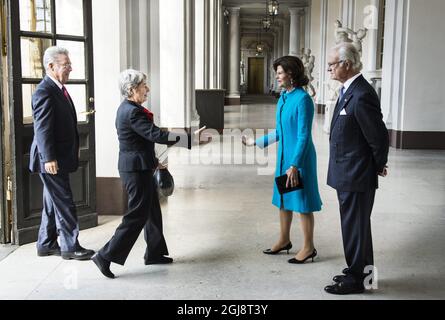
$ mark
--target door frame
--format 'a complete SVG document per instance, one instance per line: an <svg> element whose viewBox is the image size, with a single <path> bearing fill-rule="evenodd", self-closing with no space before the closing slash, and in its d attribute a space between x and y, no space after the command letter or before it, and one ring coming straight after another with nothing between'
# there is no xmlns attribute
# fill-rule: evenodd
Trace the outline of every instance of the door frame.
<svg viewBox="0 0 445 320"><path fill-rule="evenodd" d="M5 4L3 0L0 0L0 29L2 37L0 40L1 47L0 50L0 78L1 82L0 89L0 158L1 162L0 169L0 243L4 244L7 240L7 235L9 228L7 216L7 212L5 192L5 186L7 185L7 181L4 180L4 163L5 165L4 156L4 115L4 111L3 111L6 106L4 102L3 81L3 67L4 47L6 39L6 32L5 28L6 24Z"/></svg>
<svg viewBox="0 0 445 320"><path fill-rule="evenodd" d="M10 115L11 133L9 142L11 146L11 177L12 181L13 243L20 245L36 241L40 222L40 215L33 215L25 218L26 208L24 202L29 192L29 186L24 185L28 182L29 171L26 165L29 151L23 147L32 141L33 133L33 125L23 124L23 109L22 84L39 84L42 79L33 79L23 78L21 64L13 61L13 57L21 57L21 46L20 41L21 37L37 37L52 40L52 45L56 45L57 40L77 41L85 43L85 80L69 80L67 84L81 84L86 86L86 98L89 111L94 110L94 80L93 57L92 8L91 0L83 0L84 20L84 36L75 36L61 35L57 34L56 25L55 0L50 0L52 10L51 17L52 33L29 32L20 30L19 11L19 2L15 0L7 0L8 8L8 26L9 38L8 42L9 52L8 57L9 79ZM88 155L81 151L80 163L88 159L89 166L87 170L88 180L88 202L91 206L77 206L77 212L80 230L97 226L98 221L96 207L95 139L88 139ZM78 125L79 137L90 133L95 138L95 118L93 114L83 125Z"/></svg>

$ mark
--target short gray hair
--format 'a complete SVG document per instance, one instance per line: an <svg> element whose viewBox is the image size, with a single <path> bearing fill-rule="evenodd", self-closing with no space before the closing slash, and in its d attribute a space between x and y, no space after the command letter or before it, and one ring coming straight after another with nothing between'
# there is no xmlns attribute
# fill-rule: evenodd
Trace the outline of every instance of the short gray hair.
<svg viewBox="0 0 445 320"><path fill-rule="evenodd" d="M358 50L352 43L344 42L343 42L334 47L333 50L337 52L339 54L339 58L340 60L349 61L352 65L353 70L358 72L362 70L363 69L363 65L361 61L361 56Z"/></svg>
<svg viewBox="0 0 445 320"><path fill-rule="evenodd" d="M57 57L60 55L64 55L68 56L70 52L66 49L62 47L53 46L46 49L43 58L43 64L45 69L48 70L49 64L53 64L56 63Z"/></svg>
<svg viewBox="0 0 445 320"><path fill-rule="evenodd" d="M128 98L132 97L131 90L137 88L140 84L147 80L147 75L140 71L139 71L132 69L127 69L120 74L119 82L119 86L121 94L124 98Z"/></svg>

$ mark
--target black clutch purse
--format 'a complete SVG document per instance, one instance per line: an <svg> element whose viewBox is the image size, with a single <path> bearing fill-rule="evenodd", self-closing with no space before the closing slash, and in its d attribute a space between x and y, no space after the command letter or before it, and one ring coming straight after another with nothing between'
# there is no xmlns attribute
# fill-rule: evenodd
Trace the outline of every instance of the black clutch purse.
<svg viewBox="0 0 445 320"><path fill-rule="evenodd" d="M298 190L303 189L303 181L301 177L300 171L298 171L298 179L299 183L297 186L293 187L286 188L286 183L288 178L287 174L280 176L275 178L275 180L278 190L281 195L292 192Z"/></svg>
<svg viewBox="0 0 445 320"><path fill-rule="evenodd" d="M168 170L166 169L156 169L153 176L154 179L156 184L158 193L162 196L165 197L171 196L174 190L174 181L172 176Z"/></svg>

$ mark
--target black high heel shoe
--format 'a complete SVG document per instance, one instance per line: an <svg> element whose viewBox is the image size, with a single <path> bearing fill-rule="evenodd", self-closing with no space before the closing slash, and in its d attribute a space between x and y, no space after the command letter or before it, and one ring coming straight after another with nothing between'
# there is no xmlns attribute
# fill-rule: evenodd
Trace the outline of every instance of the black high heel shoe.
<svg viewBox="0 0 445 320"><path fill-rule="evenodd" d="M272 251L272 249L268 249L263 251L264 254L273 255L279 254L282 251L287 251L287 254L289 254L289 250L292 248L292 244L290 241L289 244L284 247L279 249L280 250Z"/></svg>
<svg viewBox="0 0 445 320"><path fill-rule="evenodd" d="M313 253L305 258L306 259L301 260L295 259L297 258L293 258L289 260L288 259L288 263L295 264L304 264L307 260L312 259L312 262L314 262L314 259L317 255L317 251L318 250L314 249Z"/></svg>

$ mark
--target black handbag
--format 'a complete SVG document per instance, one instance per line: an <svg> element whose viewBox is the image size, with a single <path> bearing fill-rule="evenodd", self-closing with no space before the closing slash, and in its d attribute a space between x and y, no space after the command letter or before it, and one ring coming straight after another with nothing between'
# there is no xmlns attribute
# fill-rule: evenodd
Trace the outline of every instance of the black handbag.
<svg viewBox="0 0 445 320"><path fill-rule="evenodd" d="M153 176L154 179L156 184L158 193L162 196L165 197L171 196L174 190L174 181L172 176L168 170L166 169L156 169Z"/></svg>
<svg viewBox="0 0 445 320"><path fill-rule="evenodd" d="M297 186L293 187L286 187L286 183L288 178L287 174L280 176L275 178L277 188L280 194L281 195L292 192L298 190L303 189L304 187L300 172L298 169L298 179L299 183Z"/></svg>

